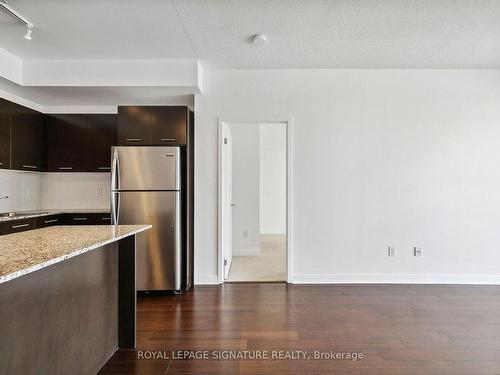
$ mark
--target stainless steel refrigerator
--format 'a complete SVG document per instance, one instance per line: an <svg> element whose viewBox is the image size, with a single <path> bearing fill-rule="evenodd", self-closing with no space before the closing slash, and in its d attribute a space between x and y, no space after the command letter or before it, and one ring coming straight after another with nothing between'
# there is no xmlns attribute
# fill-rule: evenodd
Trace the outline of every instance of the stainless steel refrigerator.
<svg viewBox="0 0 500 375"><path fill-rule="evenodd" d="M183 271L185 251L183 251L182 205L182 174L181 151L180 147L112 147L111 185L111 214L113 224L152 224L152 228L144 233L137 235L136 243L137 259L137 290L144 291L181 291L186 276Z"/></svg>

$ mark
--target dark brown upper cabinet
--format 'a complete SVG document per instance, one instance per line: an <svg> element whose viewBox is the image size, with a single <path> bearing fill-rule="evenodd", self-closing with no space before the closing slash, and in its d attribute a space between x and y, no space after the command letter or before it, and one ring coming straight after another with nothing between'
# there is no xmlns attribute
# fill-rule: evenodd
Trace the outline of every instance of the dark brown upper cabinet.
<svg viewBox="0 0 500 375"><path fill-rule="evenodd" d="M132 106L120 107L118 109L118 145L139 145L150 144L152 143L151 120L152 119L151 112L148 107Z"/></svg>
<svg viewBox="0 0 500 375"><path fill-rule="evenodd" d="M116 145L117 139L116 115L108 114L94 114L88 116L86 144L86 170L90 172L110 172L111 156L111 146Z"/></svg>
<svg viewBox="0 0 500 375"><path fill-rule="evenodd" d="M36 111L16 104L12 104L11 117L11 168L19 170L44 171L45 167L45 128L42 114Z"/></svg>
<svg viewBox="0 0 500 375"><path fill-rule="evenodd" d="M118 108L118 145L185 145L186 141L188 114L189 109L185 106L127 106Z"/></svg>
<svg viewBox="0 0 500 375"><path fill-rule="evenodd" d="M184 106L161 106L157 107L151 107L152 143L156 145L181 144L186 144L187 120L188 112L188 108Z"/></svg>
<svg viewBox="0 0 500 375"><path fill-rule="evenodd" d="M87 115L71 114L60 114L56 115L46 115L47 137L47 170L51 172L80 172L86 170L85 156L86 152Z"/></svg>
<svg viewBox="0 0 500 375"><path fill-rule="evenodd" d="M11 143L10 122L10 107L11 103L3 99L0 99L0 168L9 170L10 166Z"/></svg>

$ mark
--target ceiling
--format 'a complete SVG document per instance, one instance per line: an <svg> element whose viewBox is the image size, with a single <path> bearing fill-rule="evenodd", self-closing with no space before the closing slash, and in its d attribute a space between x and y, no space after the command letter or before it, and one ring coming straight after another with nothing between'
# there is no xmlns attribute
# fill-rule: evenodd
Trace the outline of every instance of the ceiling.
<svg viewBox="0 0 500 375"><path fill-rule="evenodd" d="M500 0L259 0L245 1L197 0L42 0L9 0L9 4L32 21L36 27L32 41L25 41L22 25L0 13L0 47L23 59L152 59L201 58L208 66L220 68L500 68ZM251 44L248 38L259 32L265 33L271 42L267 45L258 47Z"/></svg>
<svg viewBox="0 0 500 375"><path fill-rule="evenodd" d="M175 0L175 4L197 56L220 68L487 68L500 67L500 1L484 0L289 0L276 1L266 0L242 1L191 1ZM267 46L255 47L248 42L248 37L256 33L265 33L271 41Z"/></svg>
<svg viewBox="0 0 500 375"><path fill-rule="evenodd" d="M192 108L194 105L194 95L187 89L159 86L152 87L134 86L104 86L100 87L84 86L21 86L0 77L0 91L4 91L39 105L43 107L43 111L51 111L60 107L85 106L93 107L100 106L115 107L118 105L186 105Z"/></svg>
<svg viewBox="0 0 500 375"><path fill-rule="evenodd" d="M23 60L71 60L75 61L201 59L204 68L241 69L336 68L401 69L422 68L427 69L500 68L500 0L139 0L8 0L9 4L35 24L32 42L25 40L23 26L0 10L0 48ZM177 92L168 87L126 87L36 87L20 86L1 78L0 89L44 106L143 104L193 104L193 92ZM250 40L255 33L263 33L270 39L268 45L254 46Z"/></svg>
<svg viewBox="0 0 500 375"><path fill-rule="evenodd" d="M0 10L0 47L23 59L122 59L171 58L191 58L195 56L171 1L152 0L8 0L9 5L31 21L35 26L32 42L23 38L24 32L22 24Z"/></svg>

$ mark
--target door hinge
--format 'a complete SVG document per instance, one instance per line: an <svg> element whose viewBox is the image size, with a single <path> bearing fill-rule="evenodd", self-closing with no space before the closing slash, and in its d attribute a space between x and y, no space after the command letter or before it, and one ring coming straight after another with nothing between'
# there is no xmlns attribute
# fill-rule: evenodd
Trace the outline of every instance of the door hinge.
<svg viewBox="0 0 500 375"><path fill-rule="evenodd" d="M227 144L228 142L227 136L225 139L224 137L224 144Z"/></svg>
<svg viewBox="0 0 500 375"><path fill-rule="evenodd" d="M227 259L224 259L224 266L227 266Z"/></svg>

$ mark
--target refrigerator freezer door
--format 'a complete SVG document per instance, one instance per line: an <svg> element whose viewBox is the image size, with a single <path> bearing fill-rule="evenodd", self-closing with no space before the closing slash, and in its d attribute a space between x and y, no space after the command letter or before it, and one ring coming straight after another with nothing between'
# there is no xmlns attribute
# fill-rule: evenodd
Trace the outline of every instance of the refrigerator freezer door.
<svg viewBox="0 0 500 375"><path fill-rule="evenodd" d="M180 192L137 192L111 192L113 224L152 224L152 228L144 233L138 234L136 240L137 262L137 290L180 290L182 270L180 208Z"/></svg>
<svg viewBox="0 0 500 375"><path fill-rule="evenodd" d="M111 190L118 190L132 191L136 190L180 190L181 185L180 172L180 147L112 147L112 163Z"/></svg>

